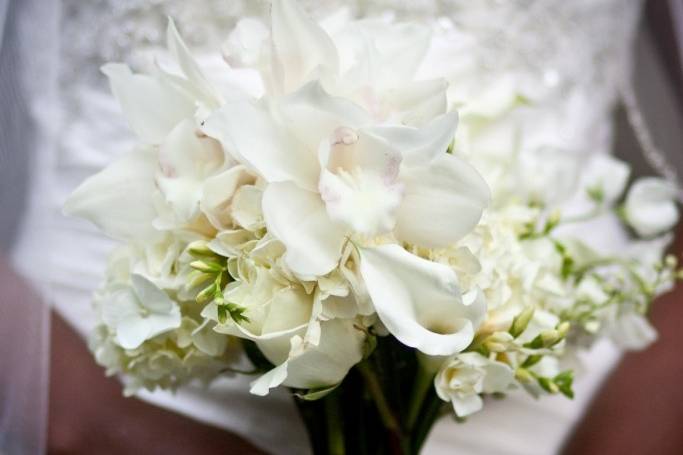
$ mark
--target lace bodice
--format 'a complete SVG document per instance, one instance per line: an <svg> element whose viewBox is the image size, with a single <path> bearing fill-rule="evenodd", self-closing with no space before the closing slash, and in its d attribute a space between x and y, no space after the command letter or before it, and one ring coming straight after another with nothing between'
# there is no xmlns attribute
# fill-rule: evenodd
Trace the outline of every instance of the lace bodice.
<svg viewBox="0 0 683 455"><path fill-rule="evenodd" d="M535 71L547 82L552 83L564 78L571 78L575 84L586 80L614 77L614 66L619 66L629 45L641 1L603 0L301 0L314 16L323 17L345 6L357 17L391 13L399 18L416 18L427 21L449 20L457 28L476 38L482 65L498 69L511 65L524 66L530 71ZM214 48L220 45L240 17L267 14L269 0L196 0L189 2L182 0L95 0L88 2L64 0L63 29L64 80L70 85L103 79L97 72L99 66L107 61L125 61L134 65L143 63L136 60L142 50L161 45L163 41L166 17L174 17L187 42L195 48Z"/></svg>

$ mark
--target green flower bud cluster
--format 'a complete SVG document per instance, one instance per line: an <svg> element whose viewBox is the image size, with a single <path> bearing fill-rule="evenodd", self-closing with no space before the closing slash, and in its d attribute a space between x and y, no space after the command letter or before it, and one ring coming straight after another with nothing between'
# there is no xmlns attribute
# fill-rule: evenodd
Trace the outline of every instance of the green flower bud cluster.
<svg viewBox="0 0 683 455"><path fill-rule="evenodd" d="M236 323L249 322L249 318L245 314L246 308L224 299L223 290L228 282L233 281L228 269L227 259L213 252L204 241L196 241L188 246L188 253L196 259L189 265L194 269L187 286L191 288L205 286L197 293L196 300L199 304L215 303L217 307L218 319L222 325L231 319Z"/></svg>

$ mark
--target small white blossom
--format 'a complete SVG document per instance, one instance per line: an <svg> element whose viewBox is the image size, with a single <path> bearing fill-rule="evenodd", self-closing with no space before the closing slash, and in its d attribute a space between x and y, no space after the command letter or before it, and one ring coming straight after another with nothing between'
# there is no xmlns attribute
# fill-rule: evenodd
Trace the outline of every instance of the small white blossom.
<svg viewBox="0 0 683 455"><path fill-rule="evenodd" d="M501 362L490 360L477 353L464 353L448 360L444 363L436 376L434 383L437 394L441 399L452 403L455 413L460 417L464 417L481 410L483 406L483 401L480 395L499 392L503 393L509 390L515 382L513 371L508 365Z"/></svg>

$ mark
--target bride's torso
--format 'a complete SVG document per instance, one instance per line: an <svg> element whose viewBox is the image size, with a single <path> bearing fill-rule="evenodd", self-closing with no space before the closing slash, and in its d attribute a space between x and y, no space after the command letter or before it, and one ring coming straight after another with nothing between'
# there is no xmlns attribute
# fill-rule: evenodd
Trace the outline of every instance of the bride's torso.
<svg viewBox="0 0 683 455"><path fill-rule="evenodd" d="M315 17L323 17L346 5L357 15L394 14L399 19L416 19L434 24L439 50L428 55L425 75L442 72L463 84L455 97L486 90L488 81L505 74L513 74L519 89L536 95L544 116L555 115L561 125L558 140L577 153L609 151L612 109L619 84L628 66L628 53L639 10L639 1L607 0L357 0L307 0L303 2ZM89 302L91 293L101 281L111 242L82 221L62 218L59 209L62 200L83 180L132 147L133 139L98 67L108 61L124 61L138 68L149 67L152 55L163 47L166 16L173 17L194 53L201 59L203 55L219 54L219 47L240 17L267 14L266 0L99 0L93 1L63 0L59 81L61 105L61 123L56 154L50 162L50 190L56 203L52 210L52 239L51 298L57 310L85 337L94 322ZM537 403L522 393L489 404L485 410L460 427L447 419L437 427L426 453L450 453L447 445L458 445L457 453L548 453L556 450L617 355L609 346L599 345L586 360L596 365L588 376L579 381L576 402L554 397ZM209 391L191 386L173 396L167 393L143 393L143 398L196 418L239 432L263 447L281 453L301 453L305 444L304 430L288 397L282 392L265 399L248 395L247 378L221 380ZM24 270L30 269L32 243L22 239L14 256ZM476 66L480 78L472 79L457 72Z"/></svg>

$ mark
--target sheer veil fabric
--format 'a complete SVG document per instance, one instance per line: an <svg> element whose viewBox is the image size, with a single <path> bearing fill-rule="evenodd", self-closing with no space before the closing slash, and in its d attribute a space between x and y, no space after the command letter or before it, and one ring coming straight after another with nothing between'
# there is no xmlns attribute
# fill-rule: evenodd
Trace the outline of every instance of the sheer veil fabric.
<svg viewBox="0 0 683 455"><path fill-rule="evenodd" d="M7 225L3 211L2 245L11 245L12 264L34 283L52 305L85 339L94 323L89 297L102 280L107 255L113 243L83 221L61 217L61 202L81 181L130 149L133 140L98 68L107 61L124 61L136 68L148 66L153 54L162 52L166 16L173 16L201 63L210 67L218 62L209 59L235 22L242 16L266 14L267 0L90 0L0 0L0 24L4 24L0 73L3 105L31 120L24 131L3 116L0 207L17 211L25 204L21 224ZM527 83L557 87L581 103L590 103L590 119L566 114L567 129L582 137L580 147L590 153L610 153L612 141L612 113L620 82L626 76L641 2L617 0L419 0L303 0L314 16L321 17L346 4L357 15L391 12L399 17L415 17L436 22L445 34L454 27L466 30L477 44L472 49L453 48L454 60L475 49L491 71L513 71L523 75ZM448 418L439 423L428 444L427 454L451 453L454 446L459 454L544 454L556 451L619 354L609 344L600 344L583 359L592 367L577 383L576 401L552 398L537 402L521 393L490 405L459 428ZM290 397L282 390L265 398L248 395L249 377L222 378L207 389L197 386L186 387L173 394L166 392L141 392L139 398L237 433L267 451L280 454L308 453L305 431ZM35 435L44 434L45 396L35 394L36 403L6 400L2 397L27 395L28 387L43 387L47 377L46 349L42 354L18 359L21 366L0 369L10 372L9 385L0 388L0 452L25 447L21 453L42 453L42 446L20 446L31 438L13 430L32 428ZM45 307L28 316L41 333L30 341L40 347L47 339ZM7 197L10 178L22 168L31 176L28 192L19 190ZM35 422L22 422L21 413L30 408L37 410ZM607 243L612 235L608 225L597 230ZM433 72L444 62L434 61ZM0 316L2 334L6 318Z"/></svg>
<svg viewBox="0 0 683 455"><path fill-rule="evenodd" d="M57 209L57 202L50 197L52 166L59 121L57 83L59 40L60 4L54 0L0 0L0 154L0 329L0 453L41 454L45 452L47 413L47 388L49 372L49 307L45 304L51 275L50 248L50 226ZM33 290L18 280L7 264L9 258L11 265L31 282Z"/></svg>

